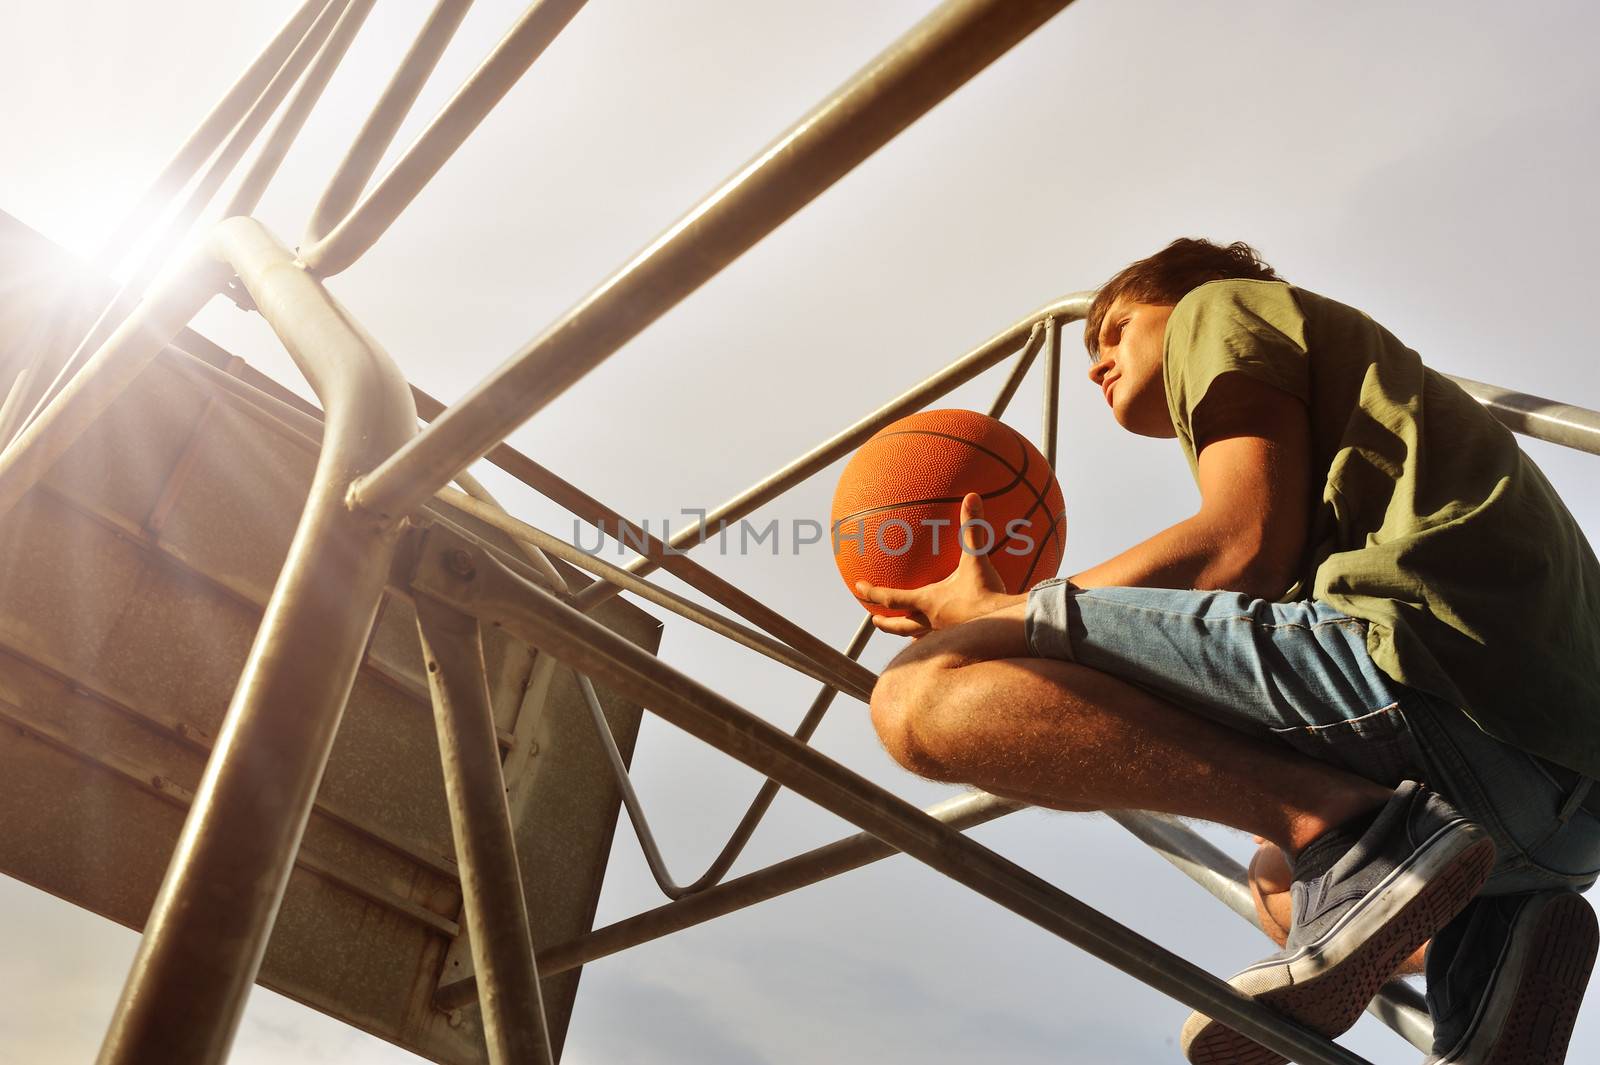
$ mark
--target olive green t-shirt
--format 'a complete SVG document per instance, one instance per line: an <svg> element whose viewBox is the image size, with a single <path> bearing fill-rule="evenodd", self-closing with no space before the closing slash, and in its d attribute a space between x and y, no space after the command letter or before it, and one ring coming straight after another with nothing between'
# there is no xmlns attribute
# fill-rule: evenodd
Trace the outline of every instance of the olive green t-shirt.
<svg viewBox="0 0 1600 1065"><path fill-rule="evenodd" d="M1192 422L1214 380L1233 371L1250 375L1302 400L1309 414L1313 468L1310 536L1294 598L1315 598L1369 623L1367 644L1374 661L1388 676L1459 705L1486 733L1589 776L1600 777L1600 565L1580 529L1547 481L1508 431L1457 385L1422 365L1420 357L1361 311L1282 282L1227 279L1203 284L1185 295L1173 310L1165 335L1164 380L1169 410L1192 471L1197 469Z"/></svg>

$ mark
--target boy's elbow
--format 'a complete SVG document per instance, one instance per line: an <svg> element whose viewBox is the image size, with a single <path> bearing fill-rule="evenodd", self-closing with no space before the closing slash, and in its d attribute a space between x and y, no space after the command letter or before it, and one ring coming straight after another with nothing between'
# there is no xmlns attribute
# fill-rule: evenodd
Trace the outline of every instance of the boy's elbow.
<svg viewBox="0 0 1600 1065"><path fill-rule="evenodd" d="M1245 540L1220 553L1216 566L1207 575L1213 588L1241 593L1253 598L1275 601L1282 597L1295 583L1299 577L1297 559L1258 541Z"/></svg>

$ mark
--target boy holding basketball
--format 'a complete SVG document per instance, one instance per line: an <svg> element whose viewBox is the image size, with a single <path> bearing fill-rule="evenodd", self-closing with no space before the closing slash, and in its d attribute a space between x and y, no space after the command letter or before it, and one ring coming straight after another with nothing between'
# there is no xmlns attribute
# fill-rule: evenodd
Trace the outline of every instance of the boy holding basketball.
<svg viewBox="0 0 1600 1065"><path fill-rule="evenodd" d="M1582 892L1600 875L1600 566L1571 516L1506 428L1361 312L1283 282L1246 246L1182 240L1118 273L1097 295L1085 325L1090 372L1120 426L1140 435L1178 439L1201 493L1197 514L1097 566L1011 595L986 557L966 552L948 579L908 591L857 585L861 598L910 613L874 621L882 630L917 638L886 668L872 697L873 722L891 756L912 771L1060 810L1148 809L1231 825L1270 841L1286 858L1291 906L1285 948L1233 977L1234 987L1329 1037L1348 1028L1381 985L1424 942L1436 1065L1561 1061L1600 937ZM1192 1062L1282 1062L1282 1058L1198 1013L1184 1026L1183 1049ZM963 500L962 521L982 519L979 497Z"/></svg>

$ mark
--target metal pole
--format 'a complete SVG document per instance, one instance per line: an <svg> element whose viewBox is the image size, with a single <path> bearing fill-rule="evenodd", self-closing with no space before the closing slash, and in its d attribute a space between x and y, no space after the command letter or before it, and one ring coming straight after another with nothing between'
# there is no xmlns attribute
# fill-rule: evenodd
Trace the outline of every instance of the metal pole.
<svg viewBox="0 0 1600 1065"><path fill-rule="evenodd" d="M1248 922L1254 928L1261 928L1248 886L1244 867L1171 815L1130 811L1106 811L1107 815ZM1431 1052L1433 1044L1432 1022L1423 996L1401 978L1390 980L1368 1006L1367 1010L1421 1051Z"/></svg>
<svg viewBox="0 0 1600 1065"><path fill-rule="evenodd" d="M585 0L535 0L396 164L354 210L345 215L324 238L300 250L304 263L321 277L328 277L345 270L369 250L584 5ZM435 488L451 479L448 475Z"/></svg>
<svg viewBox="0 0 1600 1065"><path fill-rule="evenodd" d="M860 832L709 888L678 901L671 902L542 950L538 966L542 977L550 977L622 951L812 885L900 853L868 832ZM937 803L925 811L930 816L961 831L1031 807L981 792L969 792ZM470 977L442 986L433 1002L441 1009L456 1009L475 1001L475 982Z"/></svg>
<svg viewBox="0 0 1600 1065"><path fill-rule="evenodd" d="M309 274L253 220L238 218L220 224L213 237L215 252L230 263L313 387L328 414L321 453L301 519L185 823L101 1051L101 1065L210 1065L224 1061L261 961L329 752L374 619L397 541L397 523L381 523L344 506L349 480L416 432L416 416L405 381L393 363Z"/></svg>
<svg viewBox="0 0 1600 1065"><path fill-rule="evenodd" d="M685 896L705 891L719 882L739 856L781 788L775 781L768 779L763 781L756 795L725 845L701 877L682 889ZM818 692L793 734L796 740L807 744L832 704L837 688L825 684ZM856 660L876 628L871 624L870 616L862 619L844 652L852 660Z"/></svg>
<svg viewBox="0 0 1600 1065"><path fill-rule="evenodd" d="M310 246L323 238L346 214L360 196L471 5L472 0L440 0L403 59L314 208L301 245Z"/></svg>
<svg viewBox="0 0 1600 1065"><path fill-rule="evenodd" d="M1593 410L1508 390L1500 387L1460 377L1445 375L1486 408L1500 421L1513 431L1562 446L1594 454L1600 454L1600 411Z"/></svg>
<svg viewBox="0 0 1600 1065"><path fill-rule="evenodd" d="M423 596L415 603L440 749L445 787L462 888L463 908L491 1065L553 1064L524 891L518 864L484 662L481 634L477 620Z"/></svg>
<svg viewBox="0 0 1600 1065"><path fill-rule="evenodd" d="M0 454L0 516L6 514L191 319L226 280L228 271L201 255L180 264L112 334L55 396Z"/></svg>
<svg viewBox="0 0 1600 1065"><path fill-rule="evenodd" d="M510 515L446 487L435 494L435 498L468 513L523 541L581 568L586 569L682 617L806 675L852 695L866 703L877 680L876 674L807 633L811 645L827 649L821 661L759 632L754 631L666 589L656 586Z"/></svg>
<svg viewBox="0 0 1600 1065"><path fill-rule="evenodd" d="M1054 470L1056 465L1059 418L1061 356L1061 343L1060 322L1054 317L1046 319L1047 347L1043 384L1043 425L1041 435L1041 450L1049 466Z"/></svg>
<svg viewBox="0 0 1600 1065"><path fill-rule="evenodd" d="M455 478L466 500L470 500L476 514L493 514L497 523L512 517L481 481L464 471ZM520 554L543 575L551 588L564 595L570 595L570 590L565 579L555 568L543 550L518 533L510 533ZM498 524L497 528L508 531ZM440 492L452 491L447 488Z"/></svg>
<svg viewBox="0 0 1600 1065"><path fill-rule="evenodd" d="M350 0L310 68L251 167L246 173L223 212L223 218L252 213L354 40L372 10L375 0Z"/></svg>
<svg viewBox="0 0 1600 1065"><path fill-rule="evenodd" d="M177 194L256 100L329 0L306 0L193 132L155 179L95 258L109 271L120 260L133 240L156 213L161 203Z"/></svg>
<svg viewBox="0 0 1600 1065"><path fill-rule="evenodd" d="M1027 374L1044 342L1045 335L1043 322L1037 322L1030 333L1026 344L1017 357L1015 365L1004 381L996 397L992 402L988 413L991 418L1001 418Z"/></svg>
<svg viewBox="0 0 1600 1065"><path fill-rule="evenodd" d="M686 885L679 885L670 875L599 704L589 678L578 675L598 735L609 757L623 800L652 874L665 895L675 900L701 892L718 883L732 865L767 812L780 787L771 779L764 780L754 799L722 849L703 875ZM1036 325L1027 344L990 407L990 417L1000 418L1010 403L1047 331L1055 323L1053 318ZM798 740L807 743L830 706L837 689L825 683L793 735ZM875 630L869 616L862 618L844 653L849 660L856 661ZM609 578L624 587L638 579L630 576Z"/></svg>
<svg viewBox="0 0 1600 1065"><path fill-rule="evenodd" d="M136 313L139 294L145 290L150 274L164 262L238 162L328 36L348 0L330 0L228 140L175 218L171 220L133 275L118 290L42 394L23 424L24 431L78 372L80 367L130 313Z"/></svg>
<svg viewBox="0 0 1600 1065"><path fill-rule="evenodd" d="M922 862L1171 997L1216 1019L1292 1060L1321 1065L1360 1065L1363 1059L1295 1025L1182 958L1130 930L800 742L666 664L502 566L490 555L436 527L419 547L412 588L504 628L508 633L598 679L674 724ZM448 565L446 559L464 551L473 559L473 566Z"/></svg>
<svg viewBox="0 0 1600 1065"><path fill-rule="evenodd" d="M1071 0L948 0L833 94L534 340L502 365L373 474L356 482L356 504L380 514L405 514L653 322L916 119L1066 5Z"/></svg>
<svg viewBox="0 0 1600 1065"><path fill-rule="evenodd" d="M707 532L724 522L737 520L780 496L790 488L857 449L882 427L917 410L975 377L1015 352L1040 320L1054 315L1069 321L1084 317L1094 293L1079 293L1062 298L1034 312L911 389L872 412L711 511L696 524L683 528L666 542L679 556L683 550L705 541ZM577 595L573 605L585 611L617 594L620 589L607 585L593 585ZM630 562L626 568L637 575L664 564L656 557L645 557Z"/></svg>

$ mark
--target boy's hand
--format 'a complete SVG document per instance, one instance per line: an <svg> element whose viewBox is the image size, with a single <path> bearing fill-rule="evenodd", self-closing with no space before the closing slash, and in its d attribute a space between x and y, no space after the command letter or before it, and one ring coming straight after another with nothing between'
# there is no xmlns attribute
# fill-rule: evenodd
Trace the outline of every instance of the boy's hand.
<svg viewBox="0 0 1600 1065"><path fill-rule="evenodd" d="M969 522L982 521L982 498L976 493L968 493L962 500L960 515L962 549L956 570L942 581L912 589L893 589L873 585L865 581L856 582L856 592L862 599L887 607L910 611L907 617L872 616L876 628L891 634L918 638L931 631L949 628L992 612L1026 598L1008 594L999 573L987 556L977 554Z"/></svg>

